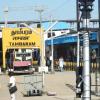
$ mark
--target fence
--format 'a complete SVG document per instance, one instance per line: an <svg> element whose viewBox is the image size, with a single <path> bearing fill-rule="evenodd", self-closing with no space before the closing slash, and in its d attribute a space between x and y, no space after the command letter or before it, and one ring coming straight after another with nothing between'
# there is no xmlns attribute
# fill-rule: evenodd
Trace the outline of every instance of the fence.
<svg viewBox="0 0 100 100"><path fill-rule="evenodd" d="M77 66L77 62L67 61L65 61L64 64L64 69L70 71L75 71ZM91 72L95 72L97 68L98 64L97 62L91 62L90 64ZM59 62L58 61L54 61L54 68L57 69L59 65ZM83 62L80 62L79 64L82 68L83 66Z"/></svg>

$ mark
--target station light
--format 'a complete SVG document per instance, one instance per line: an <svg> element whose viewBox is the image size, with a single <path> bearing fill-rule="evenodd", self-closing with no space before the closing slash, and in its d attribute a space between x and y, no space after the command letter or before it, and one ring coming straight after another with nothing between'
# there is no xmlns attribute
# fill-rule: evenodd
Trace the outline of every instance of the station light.
<svg viewBox="0 0 100 100"><path fill-rule="evenodd" d="M85 10L88 11L92 11L93 2L96 0L79 0L80 6L81 7L83 8L79 10L83 11Z"/></svg>
<svg viewBox="0 0 100 100"><path fill-rule="evenodd" d="M93 9L92 6L93 8L93 2L96 0L81 0L77 1L79 2L79 8L82 13L82 17L83 19L86 18L90 18L90 16L91 18L90 13Z"/></svg>

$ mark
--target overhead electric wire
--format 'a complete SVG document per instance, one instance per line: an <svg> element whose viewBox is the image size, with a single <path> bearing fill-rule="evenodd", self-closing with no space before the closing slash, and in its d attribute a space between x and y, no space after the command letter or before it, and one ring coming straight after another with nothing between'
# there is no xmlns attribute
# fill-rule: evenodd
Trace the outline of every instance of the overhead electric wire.
<svg viewBox="0 0 100 100"><path fill-rule="evenodd" d="M10 7L12 6L8 7L8 12L15 12L13 11L20 12L22 11L27 12L34 12L35 14L35 11L36 7L39 7L39 5L38 6L24 6L20 7L22 6L17 7L19 6L13 7L14 6ZM52 9L48 11L47 10L46 12L47 8L44 9L46 9L43 13L43 18L44 16L47 20L47 16L48 17L53 13L55 13L59 11L59 9L60 11L62 7L63 8L66 4L68 1L66 0L59 5ZM41 8L41 5L40 6ZM43 5L42 6L43 8ZM46 16L45 17L45 15L46 15Z"/></svg>
<svg viewBox="0 0 100 100"><path fill-rule="evenodd" d="M56 12L60 9L64 7L64 4L65 6L68 1L66 0L64 2L54 8L49 11L48 12L48 13L55 12L56 10Z"/></svg>
<svg viewBox="0 0 100 100"><path fill-rule="evenodd" d="M58 5L54 8L49 11L44 13L45 14L49 16L51 15L49 14L53 15L55 13L59 12L59 10L60 10L64 7L65 7L68 2L68 0L65 0L65 1ZM66 13L67 13L67 12L66 11Z"/></svg>
<svg viewBox="0 0 100 100"><path fill-rule="evenodd" d="M8 11L12 12L13 11L26 11L24 12L28 11L32 11L33 13L34 7L35 6L28 6L24 7L8 7Z"/></svg>

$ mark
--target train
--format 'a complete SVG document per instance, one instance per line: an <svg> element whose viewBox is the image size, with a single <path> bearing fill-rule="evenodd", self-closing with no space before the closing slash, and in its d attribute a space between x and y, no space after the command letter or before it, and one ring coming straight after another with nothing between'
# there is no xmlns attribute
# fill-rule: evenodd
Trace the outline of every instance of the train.
<svg viewBox="0 0 100 100"><path fill-rule="evenodd" d="M34 73L34 72L36 68L34 67L39 66L39 61L40 63L39 56L40 52L39 54L39 48L33 48L35 49L31 48L33 49L17 49L9 50L8 54L10 54L7 58L6 56L7 60L7 64L8 68L7 66L8 72L19 73Z"/></svg>

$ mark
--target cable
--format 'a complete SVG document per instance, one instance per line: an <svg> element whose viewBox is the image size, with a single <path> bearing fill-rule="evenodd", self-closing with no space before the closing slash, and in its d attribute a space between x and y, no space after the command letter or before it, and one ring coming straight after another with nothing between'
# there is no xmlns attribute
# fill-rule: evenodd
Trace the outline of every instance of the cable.
<svg viewBox="0 0 100 100"><path fill-rule="evenodd" d="M28 11L32 11L33 13L34 7L35 6L29 6L25 7L8 7L8 11L26 11L24 12Z"/></svg>
<svg viewBox="0 0 100 100"><path fill-rule="evenodd" d="M38 6L27 6L23 7L25 6L21 7L20 6L18 7L8 7L8 11L11 12L16 11L20 12L18 11L25 11L25 12L27 11L30 12L28 11L33 12L35 8L36 7ZM55 13L56 10L56 12L60 10L59 9L63 8L67 3L69 1L66 0L59 5L51 10L47 12L45 12L43 13L47 15L48 18L50 14L51 13Z"/></svg>
<svg viewBox="0 0 100 100"><path fill-rule="evenodd" d="M53 9L49 11L46 13L44 13L49 15L60 10L59 9L61 10L61 8L63 8L66 4L68 1L66 0L65 1Z"/></svg>

